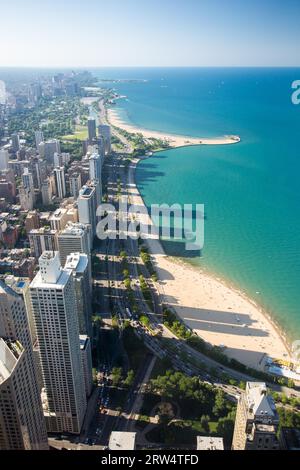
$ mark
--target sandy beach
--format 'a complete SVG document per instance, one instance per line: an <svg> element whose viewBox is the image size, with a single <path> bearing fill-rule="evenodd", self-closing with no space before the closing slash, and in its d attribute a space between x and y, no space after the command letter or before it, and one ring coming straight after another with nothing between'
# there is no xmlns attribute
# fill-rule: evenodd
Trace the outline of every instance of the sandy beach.
<svg viewBox="0 0 300 470"><path fill-rule="evenodd" d="M160 280L160 287L165 303L173 307L180 318L202 338L213 345L224 346L224 351L228 356L233 357L247 365L262 370L267 356L288 360L289 354L284 341L278 330L259 306L247 298L245 294L227 285L224 281L182 261L165 255L159 240L154 237L146 239ZM137 189L134 178L136 166L139 160L135 159L130 166L128 188L130 196L130 202L140 206L144 206L144 202ZM141 218L143 224L152 224L151 218L144 214Z"/></svg>
<svg viewBox="0 0 300 470"><path fill-rule="evenodd" d="M193 145L217 145L232 144L240 142L240 137L236 136L224 136L213 138L198 138L187 136L169 134L161 132L144 129L127 123L122 120L119 115L117 109L108 108L106 111L106 115L107 119L111 126L117 127L122 129L130 133L140 133L146 138L155 138L167 141L170 147L179 147Z"/></svg>

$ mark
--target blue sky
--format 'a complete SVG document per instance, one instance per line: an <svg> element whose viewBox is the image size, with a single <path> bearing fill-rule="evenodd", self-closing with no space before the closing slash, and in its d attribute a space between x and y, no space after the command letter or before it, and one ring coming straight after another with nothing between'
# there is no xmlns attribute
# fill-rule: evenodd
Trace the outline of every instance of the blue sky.
<svg viewBox="0 0 300 470"><path fill-rule="evenodd" d="M0 0L0 66L47 66L51 67L88 66L269 66L300 66L300 0L294 0L85 0Z"/></svg>

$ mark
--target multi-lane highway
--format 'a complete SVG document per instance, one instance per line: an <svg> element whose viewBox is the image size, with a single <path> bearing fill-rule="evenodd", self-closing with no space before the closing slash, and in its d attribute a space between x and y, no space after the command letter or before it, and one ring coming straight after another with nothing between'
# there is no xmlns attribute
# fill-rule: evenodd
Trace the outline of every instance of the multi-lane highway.
<svg viewBox="0 0 300 470"><path fill-rule="evenodd" d="M86 443L106 446L112 430L131 430L132 417L139 408L143 384L149 379L148 374L154 357L167 358L174 368L189 375L198 376L202 381L213 384L223 390L232 401L237 401L241 391L238 387L226 384L218 378L224 374L238 381L253 380L251 377L224 366L187 345L185 341L180 340L162 324L162 313L161 296L158 289L152 280L145 265L141 262L138 241L131 238L123 240L117 238L107 240L102 242L100 248L96 249L96 255L102 260L102 266L106 266L101 279L94 281L101 285L101 295L99 299L101 306L102 312L107 312L108 308L112 308L113 312L117 317L119 325L119 341L122 336L124 321L129 319L136 335L144 342L149 351L144 363L137 372L133 385L129 391L121 414L113 411L118 405L110 396L110 388L107 381L111 370L112 362L107 361L103 364L99 386L99 395L97 403L97 410L87 435ZM128 197L128 188L131 184L132 175L130 168L126 167L123 155L113 153L104 163L104 173L106 180L108 202L114 205L117 213L119 209L120 197ZM120 254L121 249L127 252L127 261L131 282L132 289L140 314L147 315L151 326L147 329L138 319L133 317L130 311L131 307L124 284ZM144 276L150 290L154 309L150 309L143 296L139 281L140 273ZM126 152L130 153L132 149L130 144L122 134L116 136L123 142ZM292 390L272 384L274 390L290 394ZM103 104L99 104L103 123L104 110ZM153 330L158 334L152 335ZM207 370L214 371L208 374ZM116 222L118 226L118 216Z"/></svg>

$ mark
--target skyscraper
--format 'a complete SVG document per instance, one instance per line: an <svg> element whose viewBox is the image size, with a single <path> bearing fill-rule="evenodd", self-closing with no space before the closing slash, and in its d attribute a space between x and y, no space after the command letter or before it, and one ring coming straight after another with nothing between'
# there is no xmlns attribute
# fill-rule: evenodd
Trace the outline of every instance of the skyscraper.
<svg viewBox="0 0 300 470"><path fill-rule="evenodd" d="M241 396L239 400L236 417L233 440L232 447L233 450L275 450L279 448L279 443L277 438L277 434L279 423L279 419L273 398L267 394L267 388L265 383L257 382L247 382L245 391Z"/></svg>
<svg viewBox="0 0 300 470"><path fill-rule="evenodd" d="M56 230L51 230L45 227L42 227L38 229L34 229L30 231L28 237L29 237L30 247L31 251L36 258L39 258L44 251L57 251L57 234Z"/></svg>
<svg viewBox="0 0 300 470"><path fill-rule="evenodd" d="M53 139L45 142L39 145L39 149L40 155L42 152L42 147L43 149L44 157L49 165L53 165L54 163L54 154L56 153L60 153L60 143L57 139Z"/></svg>
<svg viewBox="0 0 300 470"><path fill-rule="evenodd" d="M95 237L96 231L96 221L97 199L96 189L93 185L89 184L82 187L79 193L79 196L77 200L78 207L79 221L80 223L90 225L91 227L91 243Z"/></svg>
<svg viewBox="0 0 300 470"><path fill-rule="evenodd" d="M102 197L102 160L99 154L95 153L93 153L89 158L89 173L91 181L93 181L94 184L96 189L97 203L97 208L100 203L101 203Z"/></svg>
<svg viewBox="0 0 300 470"><path fill-rule="evenodd" d="M86 409L86 400L84 378L82 363L80 352L78 319L76 308L74 282L71 270L61 268L58 253L49 252L45 251L39 259L40 269L29 287L39 346L40 359L45 398L44 405L44 413L48 431L53 432L67 432L79 434L81 429Z"/></svg>
<svg viewBox="0 0 300 470"><path fill-rule="evenodd" d="M88 226L80 223L71 223L69 222L63 230L59 232L58 237L58 247L60 258L61 264L64 266L68 255L75 252L84 253L90 258L91 247L90 240L90 236Z"/></svg>
<svg viewBox="0 0 300 470"><path fill-rule="evenodd" d="M66 189L65 176L64 167L62 166L60 167L58 167L54 168L54 172L56 188L56 193L59 199L61 199L65 198L66 194Z"/></svg>
<svg viewBox="0 0 300 470"><path fill-rule="evenodd" d="M90 178L91 180L96 179L100 180L101 182L102 164L102 163L100 155L96 153L92 153L89 158L89 170Z"/></svg>
<svg viewBox="0 0 300 470"><path fill-rule="evenodd" d="M22 182L24 187L33 191L34 187L33 180L33 178L31 171L30 173L28 167L25 167L22 176Z"/></svg>
<svg viewBox="0 0 300 470"><path fill-rule="evenodd" d="M11 347L8 342L2 342L0 356L0 448L12 449L16 448L33 449L48 449L48 444L45 423L43 416L41 400L39 392L28 320L23 298L0 280L0 337L9 339L17 348Z"/></svg>
<svg viewBox="0 0 300 470"><path fill-rule="evenodd" d="M4 81L0 80L0 105L4 105L6 104L7 96L6 90L6 86Z"/></svg>
<svg viewBox="0 0 300 470"><path fill-rule="evenodd" d="M91 393L93 384L92 377L92 362L91 347L91 343L90 338L86 335L81 335L79 336L80 340L80 349L84 375L85 385L86 396L89 397Z"/></svg>
<svg viewBox="0 0 300 470"><path fill-rule="evenodd" d="M31 306L29 292L30 279L25 277L20 278L13 275L7 275L4 280L6 285L8 286L15 292L23 299L25 305L25 309L27 317L29 330L31 338L32 345L36 344L36 334L33 316Z"/></svg>
<svg viewBox="0 0 300 470"><path fill-rule="evenodd" d="M81 174L78 172L76 172L71 175L70 174L69 180L70 192L71 196L72 196L76 199L78 198L80 189L82 185Z"/></svg>
<svg viewBox="0 0 300 470"><path fill-rule="evenodd" d="M79 326L79 334L85 334L91 337L92 335L92 324L91 320L92 310L91 306L92 290L91 272L89 262L89 258L85 253L72 253L66 257L65 270L71 270L73 276L75 292L75 300Z"/></svg>
<svg viewBox="0 0 300 470"><path fill-rule="evenodd" d="M26 211L31 210L33 209L35 200L34 193L34 191L29 188L22 185L18 187L19 191L19 200L21 208Z"/></svg>
<svg viewBox="0 0 300 470"><path fill-rule="evenodd" d="M103 137L104 141L105 150L105 154L109 154L111 151L111 130L109 125L105 125L103 124L98 126L98 130L99 136Z"/></svg>
<svg viewBox="0 0 300 470"><path fill-rule="evenodd" d="M88 136L89 142L91 145L93 141L96 137L96 123L95 119L91 118L89 118L87 123L88 125Z"/></svg>
<svg viewBox="0 0 300 470"><path fill-rule="evenodd" d="M51 204L52 202L52 186L49 177L42 182L41 190L42 196L42 201L43 205L47 206Z"/></svg>
<svg viewBox="0 0 300 470"><path fill-rule="evenodd" d="M0 170L6 170L8 167L9 155L8 150L4 149L0 149Z"/></svg>
<svg viewBox="0 0 300 470"><path fill-rule="evenodd" d="M20 142L19 135L17 133L13 133L11 137L12 143L12 148L13 152L16 152L20 150Z"/></svg>
<svg viewBox="0 0 300 470"><path fill-rule="evenodd" d="M39 130L35 131L35 138L36 148L38 151L39 147L39 144L42 142L44 142L44 139L43 132Z"/></svg>

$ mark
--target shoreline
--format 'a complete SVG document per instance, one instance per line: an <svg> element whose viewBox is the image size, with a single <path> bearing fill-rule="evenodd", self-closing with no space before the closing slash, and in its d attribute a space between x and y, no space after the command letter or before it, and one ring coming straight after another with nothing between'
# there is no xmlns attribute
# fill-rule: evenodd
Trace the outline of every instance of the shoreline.
<svg viewBox="0 0 300 470"><path fill-rule="evenodd" d="M258 370L263 370L267 356L286 361L290 359L290 347L289 340L281 326L273 319L272 315L256 302L246 293L218 274L210 271L205 267L198 267L183 259L166 255L159 239L148 239L144 240L148 247L158 275L160 291L166 303L175 310L178 317L208 343L220 346L225 345L224 354ZM106 109L106 120L114 127L118 127L130 132L141 132L148 137L159 134L159 139L167 135L173 140L173 135L142 129L122 122L115 110ZM139 204L146 207L135 181L136 168L140 161L150 157L150 155L134 159L129 166L129 178L128 193L134 204ZM169 148L194 145L202 145L198 142L191 143L191 137L177 136L179 140L173 141ZM202 139L201 144L214 145L223 144L224 140L220 139ZM148 211L143 223L153 224ZM234 137L238 140L226 140L226 144L239 143L240 137ZM234 312L232 305L238 306L238 312ZM170 279L165 279L167 271ZM257 328L251 329L252 323ZM193 311L192 317L187 315ZM204 318L207 313L210 318Z"/></svg>
<svg viewBox="0 0 300 470"><path fill-rule="evenodd" d="M109 108L106 108L106 115L108 123L113 127L121 129L129 133L135 134L138 133L142 134L145 139L156 138L168 142L170 148L174 148L198 145L229 145L238 143L241 141L240 137L235 135L210 138L193 137L191 136L179 135L146 129L124 122L119 115L118 110Z"/></svg>
<svg viewBox="0 0 300 470"><path fill-rule="evenodd" d="M145 240L159 278L159 284L165 303L174 309L179 318L189 327L208 343L218 346L224 345L223 352L230 357L258 370L264 370L267 357L288 361L290 357L290 346L284 332L267 311L246 293L216 273L212 273L205 267L197 267L181 258L166 255L159 239L146 238ZM148 157L134 159L129 167L129 194L135 204L146 206L135 182L135 176L136 168L140 161ZM153 223L148 213L143 223Z"/></svg>
<svg viewBox="0 0 300 470"><path fill-rule="evenodd" d="M272 314L265 309L262 305L257 302L245 291L228 279L216 272L211 270L206 266L197 266L189 262L182 258L166 255L174 263L181 264L189 269L194 270L196 274L202 273L218 281L237 294L243 297L246 301L250 303L257 309L262 313L271 324L276 331L284 345L290 356L291 353L290 340L279 323L273 318Z"/></svg>

